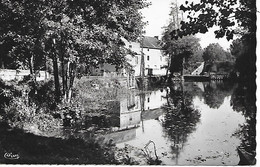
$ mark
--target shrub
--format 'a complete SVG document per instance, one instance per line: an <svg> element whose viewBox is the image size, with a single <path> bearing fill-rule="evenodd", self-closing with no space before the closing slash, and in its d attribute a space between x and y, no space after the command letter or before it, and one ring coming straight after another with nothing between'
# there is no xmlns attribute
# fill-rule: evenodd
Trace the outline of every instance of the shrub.
<svg viewBox="0 0 260 167"><path fill-rule="evenodd" d="M16 127L30 132L36 134L43 134L48 137L48 133L50 133L60 128L62 123L62 120L58 119L56 119L51 115L47 112L40 108L35 104L34 103L29 105L24 98L20 97L16 97L11 101L9 105L5 107L5 113L4 118L7 123L12 127Z"/></svg>

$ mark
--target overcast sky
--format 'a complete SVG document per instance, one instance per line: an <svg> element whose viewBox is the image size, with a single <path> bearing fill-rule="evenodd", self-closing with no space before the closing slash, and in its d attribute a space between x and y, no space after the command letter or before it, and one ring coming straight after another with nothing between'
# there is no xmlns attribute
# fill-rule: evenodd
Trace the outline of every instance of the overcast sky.
<svg viewBox="0 0 260 167"><path fill-rule="evenodd" d="M167 24L169 23L169 19L170 7L171 2L176 2L176 0L148 0L153 3L152 4L149 8L146 8L142 10L143 16L145 17L143 21L148 21L148 24L145 29L146 33L145 35L150 36L161 36L163 32L163 27L168 25ZM231 41L229 42L224 38L219 39L215 39L214 34L214 30L210 30L208 33L204 34L198 34L197 37L201 39L200 43L202 47L203 48L207 47L210 43L218 43L225 49L229 48ZM180 4L185 2L186 1L182 0L177 0L179 5ZM188 0L188 1L192 1L191 0ZM195 1L196 0L192 0L193 1Z"/></svg>

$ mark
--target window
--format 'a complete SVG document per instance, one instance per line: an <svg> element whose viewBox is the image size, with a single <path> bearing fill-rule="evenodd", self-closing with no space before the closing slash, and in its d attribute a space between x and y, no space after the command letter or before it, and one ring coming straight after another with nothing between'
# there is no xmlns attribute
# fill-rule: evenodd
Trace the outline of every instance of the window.
<svg viewBox="0 0 260 167"><path fill-rule="evenodd" d="M138 57L136 55L135 59L135 63L138 64Z"/></svg>
<svg viewBox="0 0 260 167"><path fill-rule="evenodd" d="M129 48L132 48L132 45L129 45Z"/></svg>
<svg viewBox="0 0 260 167"><path fill-rule="evenodd" d="M149 48L146 50L149 51Z"/></svg>
<svg viewBox="0 0 260 167"><path fill-rule="evenodd" d="M147 56L147 61L149 61L149 56Z"/></svg>

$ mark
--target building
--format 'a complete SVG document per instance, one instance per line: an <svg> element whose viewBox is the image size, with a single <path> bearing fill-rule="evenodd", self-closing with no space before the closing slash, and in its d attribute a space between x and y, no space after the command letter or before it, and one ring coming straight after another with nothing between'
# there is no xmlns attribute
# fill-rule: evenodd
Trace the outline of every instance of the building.
<svg viewBox="0 0 260 167"><path fill-rule="evenodd" d="M166 68L165 68L167 65L168 64L165 56L163 56L163 51L161 45L160 47L160 42L157 36L153 37L144 36L142 43L142 48L144 55L145 72L145 76L150 75L161 76L166 75Z"/></svg>
<svg viewBox="0 0 260 167"><path fill-rule="evenodd" d="M113 65L107 63L101 64L98 68L94 68L94 66L91 70L91 75L95 76L112 77L116 77L125 78L126 80L127 86L131 88L136 87L135 84L135 77L140 76L141 76L141 61L142 53L144 54L145 74L145 76L162 76L166 75L166 68L167 64L168 64L165 56L163 56L163 51L160 45L160 41L159 41L158 37L149 37L145 36L142 41L141 43L137 42L130 42L124 39L122 39L125 44L125 47L129 49L136 54L132 55L127 55L126 58L128 62L132 67L131 69L125 69L127 68L119 69L118 69Z"/></svg>

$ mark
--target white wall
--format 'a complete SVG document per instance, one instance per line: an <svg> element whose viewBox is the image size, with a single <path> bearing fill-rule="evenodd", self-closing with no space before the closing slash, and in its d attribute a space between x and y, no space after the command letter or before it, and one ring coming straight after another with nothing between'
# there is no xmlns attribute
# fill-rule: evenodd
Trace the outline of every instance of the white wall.
<svg viewBox="0 0 260 167"><path fill-rule="evenodd" d="M160 68L168 64L167 63L165 56L163 56L162 50L156 49L152 49L144 48L143 50L144 54L145 66L145 75L148 75L148 68L152 69L153 73L153 75L166 75L166 69L164 68L162 69Z"/></svg>
<svg viewBox="0 0 260 167"><path fill-rule="evenodd" d="M0 69L0 79L1 79L5 81L17 80L19 81L21 80L26 76L30 75L30 71L28 70L16 70L4 69ZM47 72L43 71L39 71L39 72L36 76L36 80L39 81L40 81L50 78L50 74Z"/></svg>

